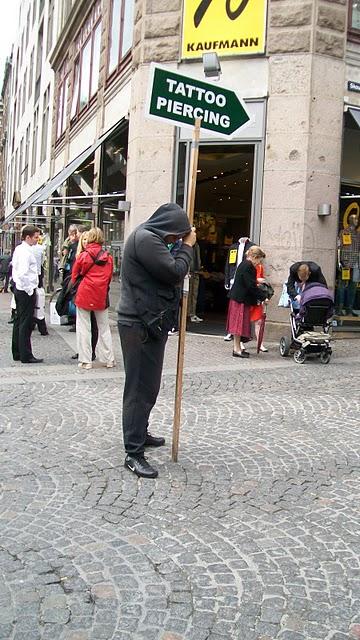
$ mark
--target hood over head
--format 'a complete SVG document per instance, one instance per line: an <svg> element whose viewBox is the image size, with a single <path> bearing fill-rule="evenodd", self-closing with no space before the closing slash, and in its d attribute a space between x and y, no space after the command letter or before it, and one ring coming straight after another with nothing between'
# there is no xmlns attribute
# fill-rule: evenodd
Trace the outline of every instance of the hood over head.
<svg viewBox="0 0 360 640"><path fill-rule="evenodd" d="M172 235L179 237L182 237L188 234L191 230L191 226L187 214L180 206L175 203L167 203L159 207L147 221L140 226L145 229L151 231L163 239L167 236Z"/></svg>

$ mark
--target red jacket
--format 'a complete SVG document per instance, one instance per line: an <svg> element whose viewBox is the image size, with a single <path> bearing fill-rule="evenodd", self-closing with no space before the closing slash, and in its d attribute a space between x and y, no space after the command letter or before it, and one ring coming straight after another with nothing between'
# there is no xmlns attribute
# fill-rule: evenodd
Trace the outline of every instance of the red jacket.
<svg viewBox="0 0 360 640"><path fill-rule="evenodd" d="M106 251L101 252L97 260L102 264L95 264L91 256L95 258L101 250L101 246L95 243L87 244L86 250L77 257L73 267L71 277L73 282L77 281L78 276L83 276L78 288L75 298L75 303L77 307L87 310L104 310L106 307L106 300L113 272L113 260L111 255Z"/></svg>

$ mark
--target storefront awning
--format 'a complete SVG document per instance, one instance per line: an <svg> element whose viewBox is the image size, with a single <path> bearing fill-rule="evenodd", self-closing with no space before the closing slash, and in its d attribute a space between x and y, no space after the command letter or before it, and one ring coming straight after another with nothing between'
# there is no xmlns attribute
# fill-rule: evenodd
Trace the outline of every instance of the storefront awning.
<svg viewBox="0 0 360 640"><path fill-rule="evenodd" d="M348 112L349 112L359 128L360 128L360 109L350 108L349 107Z"/></svg>
<svg viewBox="0 0 360 640"><path fill-rule="evenodd" d="M99 138L89 147L67 165L55 176L31 195L27 200L22 203L19 207L12 211L2 224L8 223L31 206L35 206L44 202L49 199L53 192L74 173L79 166L119 127L119 122Z"/></svg>

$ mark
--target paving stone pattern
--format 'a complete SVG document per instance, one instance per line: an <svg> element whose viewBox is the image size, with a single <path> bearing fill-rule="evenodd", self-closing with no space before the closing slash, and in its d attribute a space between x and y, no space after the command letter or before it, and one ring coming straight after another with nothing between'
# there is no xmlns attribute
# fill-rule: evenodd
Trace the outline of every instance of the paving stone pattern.
<svg viewBox="0 0 360 640"><path fill-rule="evenodd" d="M159 467L159 479L152 481L138 480L123 467L123 449L120 426L123 377L120 370L79 373L60 331L52 330L50 338L36 338L37 355L47 355L46 368L9 364L8 342L10 333L5 314L0 312L2 385L0 392L0 638L15 640L332 640L360 638L359 389L359 340L336 344L334 361L326 367L314 361L302 366L279 358L274 347L266 359L245 363L231 360L231 347L216 339L189 338L190 353L184 383L183 418L178 465L170 462L171 424L175 378L170 366L175 353L175 343L170 344L162 391L153 416L153 432L165 434L168 446L149 452L149 458Z"/></svg>

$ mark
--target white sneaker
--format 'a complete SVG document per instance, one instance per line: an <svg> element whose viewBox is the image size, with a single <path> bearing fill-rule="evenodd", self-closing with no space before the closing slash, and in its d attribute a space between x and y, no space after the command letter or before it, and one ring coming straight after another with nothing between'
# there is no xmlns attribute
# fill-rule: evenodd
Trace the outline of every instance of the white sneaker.
<svg viewBox="0 0 360 640"><path fill-rule="evenodd" d="M88 370L92 369L92 363L85 363L79 362L77 367Z"/></svg>
<svg viewBox="0 0 360 640"><path fill-rule="evenodd" d="M173 330L168 331L168 335L170 336L175 335L179 335L179 331L175 329L171 329Z"/></svg>
<svg viewBox="0 0 360 640"><path fill-rule="evenodd" d="M224 337L224 341L231 341L233 339L233 335L229 333Z"/></svg>
<svg viewBox="0 0 360 640"><path fill-rule="evenodd" d="M190 316L190 321L193 322L198 323L203 321L203 319L198 317L197 315L192 315L194 316Z"/></svg>

